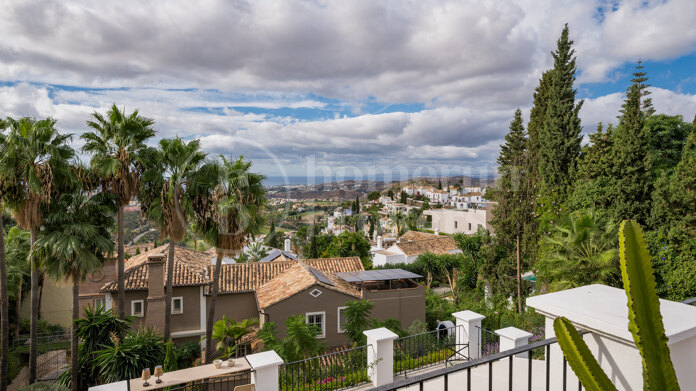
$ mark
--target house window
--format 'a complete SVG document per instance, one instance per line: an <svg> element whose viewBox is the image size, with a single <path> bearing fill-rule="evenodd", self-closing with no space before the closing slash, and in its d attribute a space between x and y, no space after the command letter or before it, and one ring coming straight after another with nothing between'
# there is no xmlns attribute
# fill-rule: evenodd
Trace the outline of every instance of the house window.
<svg viewBox="0 0 696 391"><path fill-rule="evenodd" d="M315 312L313 313L306 313L306 320L307 324L311 325L316 326L321 330L317 338L325 338L325 312Z"/></svg>
<svg viewBox="0 0 696 391"><path fill-rule="evenodd" d="M468 223L468 229L470 232L472 228L471 223Z"/></svg>
<svg viewBox="0 0 696 391"><path fill-rule="evenodd" d="M346 308L348 307L338 307L337 311L338 329L338 333L344 333L345 331L345 325L347 321L346 316Z"/></svg>
<svg viewBox="0 0 696 391"><path fill-rule="evenodd" d="M142 300L134 300L132 301L131 302L131 315L134 316L139 317L143 317L144 315L144 301Z"/></svg>
<svg viewBox="0 0 696 391"><path fill-rule="evenodd" d="M172 298L171 309L171 313L174 314L179 314L183 313L183 297L174 297Z"/></svg>
<svg viewBox="0 0 696 391"><path fill-rule="evenodd" d="M454 223L454 227L456 230L458 226L458 222L456 220Z"/></svg>
<svg viewBox="0 0 696 391"><path fill-rule="evenodd" d="M93 300L93 305L95 309L100 307L104 308L106 303L104 298L97 298Z"/></svg>

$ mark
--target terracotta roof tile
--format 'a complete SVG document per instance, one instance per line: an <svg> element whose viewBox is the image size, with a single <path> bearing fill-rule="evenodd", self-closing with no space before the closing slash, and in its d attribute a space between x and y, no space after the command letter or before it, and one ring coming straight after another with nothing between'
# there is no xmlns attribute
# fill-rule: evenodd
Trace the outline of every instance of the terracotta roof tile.
<svg viewBox="0 0 696 391"><path fill-rule="evenodd" d="M453 250L457 250L458 248L453 238L448 236L439 236L439 238L426 239L403 242L394 245L397 246L408 256L415 255L419 255L428 252L438 254L442 254L447 253Z"/></svg>
<svg viewBox="0 0 696 391"><path fill-rule="evenodd" d="M436 238L440 237L440 236L424 232L410 230L405 233L398 238L402 241L409 241L429 239Z"/></svg>
<svg viewBox="0 0 696 391"><path fill-rule="evenodd" d="M222 265L219 292L220 294L231 293L255 292L259 287L298 263L299 261L289 260L285 261L262 262ZM364 270L362 263L359 257L347 257L341 258L306 259L302 261L305 265L319 270L325 273L332 273L348 271L355 271Z"/></svg>
<svg viewBox="0 0 696 391"><path fill-rule="evenodd" d="M263 309L286 299L315 285L319 285L325 288L356 297L361 297L361 292L348 283L331 273L318 272L330 282L329 284L320 280L316 274L302 261L298 261L281 273L259 287L256 292L259 308Z"/></svg>
<svg viewBox="0 0 696 391"><path fill-rule="evenodd" d="M173 274L173 286L196 286L209 284L209 280L206 275L206 270L210 262L210 255L206 253L189 249L184 247L176 246L174 267ZM167 268L168 244L166 244L127 259L125 263L125 289L128 291L148 289L148 274L149 268L147 264L147 260L149 255L162 252L165 256L164 273L164 281L166 285ZM104 285L100 291L103 292L114 292L117 288L117 281L111 281Z"/></svg>

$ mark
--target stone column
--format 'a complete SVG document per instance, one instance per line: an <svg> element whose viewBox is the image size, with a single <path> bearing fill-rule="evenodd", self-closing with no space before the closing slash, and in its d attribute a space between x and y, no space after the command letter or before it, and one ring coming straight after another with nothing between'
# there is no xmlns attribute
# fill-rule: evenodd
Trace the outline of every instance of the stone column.
<svg viewBox="0 0 696 391"><path fill-rule="evenodd" d="M513 349L517 347L523 346L528 344L529 339L532 335L532 334L523 330L513 327L509 327L496 330L495 332L500 338L500 352ZM516 357L524 358L528 358L528 352L516 354Z"/></svg>
<svg viewBox="0 0 696 391"><path fill-rule="evenodd" d="M279 391L279 366L283 364L284 362L280 356L273 350L263 352L245 356L247 361L253 369L251 382L255 385L255 389L261 391Z"/></svg>
<svg viewBox="0 0 696 391"><path fill-rule="evenodd" d="M366 335L368 344L367 353L368 376L372 381L373 385L376 387L392 383L394 378L393 371L393 359L394 353L393 342L399 336L386 328L382 327L377 329L367 330L362 333Z"/></svg>
<svg viewBox="0 0 696 391"><path fill-rule="evenodd" d="M452 314L456 319L457 339L457 344L461 346L468 343L468 355L471 360L481 358L480 333L481 322L486 317L482 315L469 310L457 312Z"/></svg>
<svg viewBox="0 0 696 391"><path fill-rule="evenodd" d="M164 265L165 257L163 253L156 253L148 256L147 264L148 268L148 293L144 325L147 327L154 327L160 331L164 330L165 308L164 283Z"/></svg>

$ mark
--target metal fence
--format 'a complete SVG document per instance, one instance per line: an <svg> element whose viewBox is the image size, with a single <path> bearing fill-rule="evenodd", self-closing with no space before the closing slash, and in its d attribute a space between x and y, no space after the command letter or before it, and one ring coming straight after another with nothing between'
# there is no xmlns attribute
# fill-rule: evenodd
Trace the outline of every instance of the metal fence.
<svg viewBox="0 0 696 391"><path fill-rule="evenodd" d="M67 331L63 331L47 333L37 333L37 345L48 348L54 345L59 345L63 346L66 342L69 343L71 338L71 331L68 329ZM10 347L15 348L26 346L27 347L29 346L30 334L21 334L12 340Z"/></svg>
<svg viewBox="0 0 696 391"><path fill-rule="evenodd" d="M479 345L481 349L481 357L486 357L495 354L499 353L500 347L499 336L495 332L476 326L478 333L478 337Z"/></svg>
<svg viewBox="0 0 696 391"><path fill-rule="evenodd" d="M346 388L369 382L367 372L369 366L376 363L369 363L367 357L368 349L372 348L370 344L362 346L330 353L319 356L284 364L280 367L279 380L281 390L334 390Z"/></svg>
<svg viewBox="0 0 696 391"><path fill-rule="evenodd" d="M244 372L236 373L233 375L211 378L199 381L195 381L180 385L165 388L169 391L234 391L236 387L246 385L251 383L251 371L246 371ZM154 383L155 379L151 377L150 384Z"/></svg>
<svg viewBox="0 0 696 391"><path fill-rule="evenodd" d="M514 388L514 390L533 390L542 389L547 391L551 390L550 366L551 346L557 343L555 337L537 342L452 366L432 370L426 373L398 380L390 384L374 388L371 391L390 391L402 389L424 389L424 383L440 380L442 385L441 389L445 391L450 390L450 376L465 374L465 381L459 375L453 389L469 391L477 390L493 390L496 383L495 389L504 389L513 390L513 380L519 373L512 369L521 367L513 365L514 356L527 353L526 364L524 368L526 384L521 388ZM583 390L580 382L572 382L567 378L570 370L564 358L559 387L553 390ZM541 361L543 367L534 371L534 357L538 351L542 351L545 359ZM479 383L486 383L472 385L472 374L473 370L478 370L480 375ZM502 388L500 383L506 383Z"/></svg>
<svg viewBox="0 0 696 391"><path fill-rule="evenodd" d="M436 330L399 338L394 341L394 373L406 375L408 372L444 363L446 365L450 362L459 359L463 360L469 358L468 349L468 344L457 344L457 335L464 332L463 326L437 329Z"/></svg>

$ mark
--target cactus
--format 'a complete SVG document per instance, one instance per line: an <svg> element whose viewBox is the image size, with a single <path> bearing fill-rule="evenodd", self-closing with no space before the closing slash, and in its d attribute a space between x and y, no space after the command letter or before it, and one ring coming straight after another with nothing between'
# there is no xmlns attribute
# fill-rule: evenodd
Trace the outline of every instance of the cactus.
<svg viewBox="0 0 696 391"><path fill-rule="evenodd" d="M671 360L660 309L660 304L657 296L655 279L650 258L640 225L633 221L624 221L620 228L620 261L623 283L628 299L629 327L642 358L644 390L661 391L679 390L676 374ZM617 390L602 370L577 331L567 319L561 317L554 320L554 329L560 346L569 364L586 390L591 391Z"/></svg>

